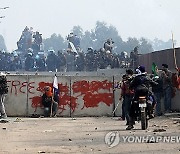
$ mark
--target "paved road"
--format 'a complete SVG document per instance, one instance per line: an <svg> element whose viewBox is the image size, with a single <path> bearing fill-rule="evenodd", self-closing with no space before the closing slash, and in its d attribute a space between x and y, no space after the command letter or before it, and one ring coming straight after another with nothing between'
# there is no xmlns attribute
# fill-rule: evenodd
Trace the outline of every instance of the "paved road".
<svg viewBox="0 0 180 154"><path fill-rule="evenodd" d="M171 117L159 117L154 119L150 121L148 130L140 130L140 125L138 122L135 126L135 129L131 131L125 131L126 126L124 121L117 120L117 118L111 118L103 117L99 118L91 117L85 117L83 118L9 118L9 123L0 123L0 136L1 140L0 147L0 154L27 154L48 153L52 154L63 153L120 153L127 154L131 153L160 154L173 154L180 153L180 138L177 138L178 134L180 137L180 121L176 120L175 122ZM167 139L165 143L161 140L154 140L151 138L156 136L159 136L163 138L163 136L168 136L173 138L171 141ZM142 141L142 136L148 136L152 137ZM128 139L123 141L123 137L129 137ZM133 140L134 138L135 136L137 140ZM106 141L104 140L106 135ZM140 137L139 140L137 138ZM105 134L110 133L107 135Z"/></svg>

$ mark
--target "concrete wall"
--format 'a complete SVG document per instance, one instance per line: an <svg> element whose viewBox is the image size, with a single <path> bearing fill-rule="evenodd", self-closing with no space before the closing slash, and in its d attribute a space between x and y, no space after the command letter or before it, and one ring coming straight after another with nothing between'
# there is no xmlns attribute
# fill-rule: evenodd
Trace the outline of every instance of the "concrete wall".
<svg viewBox="0 0 180 154"><path fill-rule="evenodd" d="M119 104L120 89L113 90L113 87L117 85L120 80L121 80L122 74L114 76L80 76L57 76L58 80L58 86L60 91L58 111L58 116L64 116L68 117L72 116L112 116L112 112L119 102L118 107L115 113L116 116L120 116L122 111L121 108L122 102L121 100ZM43 108L41 100L41 95L42 97L44 87L48 85L51 87L54 79L54 74L50 75L7 75L9 92L5 100L5 105L8 116L30 116L33 114L39 114L37 115L43 114ZM180 106L179 102L180 96L180 91L177 91L176 95L172 101L172 108L175 109L180 110Z"/></svg>
<svg viewBox="0 0 180 154"><path fill-rule="evenodd" d="M57 76L58 80L58 86L60 90L58 115L63 116L111 116L114 106L115 102L118 102L119 97L118 99L119 93L117 97L113 91L114 81L114 77L96 76L76 76L72 77L68 76ZM6 111L9 116L29 116L33 114L43 114L43 108L41 100L41 95L42 97L44 87L48 85L52 86L54 75L7 75L8 82L9 92L5 100ZM118 79L121 80L121 74ZM120 111L118 111L120 116Z"/></svg>
<svg viewBox="0 0 180 154"><path fill-rule="evenodd" d="M28 114L28 101L27 97L29 92L28 93L28 88L27 88L29 83L28 82L28 76L26 75L21 76L15 75L10 75L12 76L7 76L9 89L9 92L5 100L5 104L7 113L9 115L24 116Z"/></svg>

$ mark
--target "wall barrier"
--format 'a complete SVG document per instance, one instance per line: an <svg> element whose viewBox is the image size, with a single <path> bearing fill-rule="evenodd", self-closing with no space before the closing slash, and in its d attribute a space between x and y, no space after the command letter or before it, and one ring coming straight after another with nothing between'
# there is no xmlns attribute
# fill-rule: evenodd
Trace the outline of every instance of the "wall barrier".
<svg viewBox="0 0 180 154"><path fill-rule="evenodd" d="M112 116L112 112L117 104L119 103L120 89L113 90L114 85L116 85L121 79L122 74L115 76L57 76L58 81L58 85L60 93L59 98L58 115L61 116L71 117L78 116ZM51 87L55 76L51 75L7 75L8 85L9 91L6 97L5 102L6 111L9 116L31 116L32 114L43 115L43 107L41 101L41 95L42 97L44 87L48 85ZM180 93L178 90L174 99L173 97L172 108L180 111L180 103L178 102L180 97ZM121 101L115 113L116 117L121 115L121 107L122 103Z"/></svg>

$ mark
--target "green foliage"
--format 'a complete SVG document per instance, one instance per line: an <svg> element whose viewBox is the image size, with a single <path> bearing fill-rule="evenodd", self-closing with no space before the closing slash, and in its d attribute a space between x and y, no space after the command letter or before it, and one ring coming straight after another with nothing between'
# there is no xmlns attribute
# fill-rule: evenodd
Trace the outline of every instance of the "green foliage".
<svg viewBox="0 0 180 154"><path fill-rule="evenodd" d="M139 53L142 54L148 53L153 51L153 47L157 50L166 48L170 48L172 47L172 43L170 40L166 42L162 41L163 40L155 39L155 40L150 42L150 41L144 38L143 37L139 39L134 37L130 37L126 40L128 41L123 41L121 37L118 33L118 30L112 25L108 25L107 23L103 22L97 21L94 29L88 30L84 32L82 28L79 26L74 26L71 31L72 32L79 37L80 37L81 43L81 48L82 48L84 52L86 52L88 47L94 47L92 48L98 50L103 47L105 41L110 38L115 42L113 52L115 52L119 54L123 51L125 51L129 53L137 46L139 47ZM57 51L63 49L67 49L67 42L66 38L61 37L61 35L53 34L50 38L44 39L44 46L46 51L50 48L52 48Z"/></svg>
<svg viewBox="0 0 180 154"><path fill-rule="evenodd" d="M44 46L44 50L46 51L50 49L51 48L52 48L56 51L58 51L58 50L67 48L67 44L62 36L59 34L58 35L54 33L54 34L51 35L51 37L43 40Z"/></svg>
<svg viewBox="0 0 180 154"><path fill-rule="evenodd" d="M76 35L81 38L82 38L83 34L83 29L79 26L74 26L72 30L72 31L74 34L75 35Z"/></svg>
<svg viewBox="0 0 180 154"><path fill-rule="evenodd" d="M172 48L172 41L170 38L168 41L164 41L157 38L155 38L151 43L153 47L153 49L157 51L160 50L171 48ZM175 43L176 45L176 40Z"/></svg>
<svg viewBox="0 0 180 154"><path fill-rule="evenodd" d="M152 45L148 42L148 40L142 37L139 41L140 43L139 50L143 53L141 54L149 53L153 51Z"/></svg>
<svg viewBox="0 0 180 154"><path fill-rule="evenodd" d="M125 42L126 46L125 49L126 47L126 51L132 51L137 45L139 48L140 44L140 43L138 39L136 38L129 37L126 43Z"/></svg>

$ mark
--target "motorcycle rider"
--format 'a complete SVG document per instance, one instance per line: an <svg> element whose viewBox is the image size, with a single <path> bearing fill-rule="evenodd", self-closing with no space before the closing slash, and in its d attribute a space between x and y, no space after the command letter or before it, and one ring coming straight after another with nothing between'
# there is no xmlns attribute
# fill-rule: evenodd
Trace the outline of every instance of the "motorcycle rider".
<svg viewBox="0 0 180 154"><path fill-rule="evenodd" d="M157 83L153 81L153 80L148 77L144 66L139 66L136 70L136 75L130 84L130 89L134 89L135 92L133 100L131 105L130 110L129 116L130 116L128 128L127 126L126 130L130 130L134 128L133 125L135 124L135 120L138 115L140 111L139 110L139 104L137 103L139 96L144 96L148 97L150 96L152 100L153 104L151 105L154 106L155 102L155 100L152 94L149 90L150 85L157 84ZM151 116L153 115L148 115Z"/></svg>

